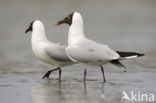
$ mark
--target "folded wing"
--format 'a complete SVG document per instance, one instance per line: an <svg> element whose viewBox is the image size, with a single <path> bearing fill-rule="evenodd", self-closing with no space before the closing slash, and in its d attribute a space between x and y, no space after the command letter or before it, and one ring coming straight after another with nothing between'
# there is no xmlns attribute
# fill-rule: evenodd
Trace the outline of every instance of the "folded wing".
<svg viewBox="0 0 156 103"><path fill-rule="evenodd" d="M68 57L65 52L65 47L64 46L56 45L58 46L53 47L55 46L51 47L53 46L48 46L44 48L46 54L53 59L57 60L58 61L66 62L71 61Z"/></svg>
<svg viewBox="0 0 156 103"><path fill-rule="evenodd" d="M74 60L80 62L93 62L104 61L108 61L116 59L120 58L119 57L119 55L114 51L112 49L105 45L94 42L89 40L84 40L86 41L82 41L78 44L73 46L72 45L67 47L66 50L67 55Z"/></svg>

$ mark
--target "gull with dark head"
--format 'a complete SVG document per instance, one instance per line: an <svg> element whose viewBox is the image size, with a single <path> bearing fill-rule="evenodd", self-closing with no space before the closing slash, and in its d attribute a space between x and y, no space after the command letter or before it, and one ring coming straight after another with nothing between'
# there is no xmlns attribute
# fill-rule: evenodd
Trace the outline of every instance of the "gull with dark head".
<svg viewBox="0 0 156 103"><path fill-rule="evenodd" d="M44 62L52 65L58 67L55 69L50 70L43 76L43 80L45 78L49 78L50 73L54 71L59 70L59 81L61 78L61 68L59 67L62 67L74 64L75 63L71 61L68 57L65 52L65 47L67 46L63 45L62 45L48 41L48 39L46 37L45 29L43 23L41 21L37 20L36 20L32 22L31 22L28 28L25 32L25 33L29 33L27 32L32 31L31 40L32 48L33 52L38 59Z"/></svg>
<svg viewBox="0 0 156 103"><path fill-rule="evenodd" d="M125 66L124 65L120 63L120 60L131 58L139 57L145 55L143 54L132 52L125 52L115 51L108 46L104 44L98 43L94 41L87 38L84 33L84 28L83 19L80 13L78 12L73 12L62 20L56 23L58 24L55 25L60 25L65 23L66 24L70 25L69 31L68 34L68 45L66 48L66 53L69 58L73 61L75 62L79 62L85 64L84 73L84 81L85 83L86 75L86 71L87 65L89 65L100 66L103 76L104 83L106 81L105 78L104 74L104 70L102 66L103 65L109 63L111 63L117 66L124 67L125 69Z"/></svg>

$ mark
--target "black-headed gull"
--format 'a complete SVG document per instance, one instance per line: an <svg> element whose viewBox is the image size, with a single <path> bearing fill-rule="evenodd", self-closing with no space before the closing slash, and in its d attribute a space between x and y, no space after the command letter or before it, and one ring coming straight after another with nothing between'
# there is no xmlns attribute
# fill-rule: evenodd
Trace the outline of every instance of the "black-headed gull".
<svg viewBox="0 0 156 103"><path fill-rule="evenodd" d="M55 25L60 25L65 23L66 24L70 25L69 31L68 34L68 45L66 48L66 53L69 58L73 61L76 62L84 63L86 67L85 66L84 77L84 81L85 83L86 75L86 69L87 65L91 65L100 66L103 75L104 83L105 81L104 70L102 66L102 65L107 63L111 63L117 66L120 66L125 68L125 66L120 63L119 60L121 60L129 58L133 58L145 55L143 54L132 52L125 52L115 51L111 49L111 48L104 44L98 43L87 38L86 37L84 33L83 23L83 19L80 13L78 12L74 12L69 15L62 20L56 23L58 24Z"/></svg>
<svg viewBox="0 0 156 103"><path fill-rule="evenodd" d="M44 26L42 22L38 20L31 22L28 28L25 32L26 33L30 31L32 31L31 41L32 45L32 49L36 57L42 61L49 64L53 65L57 67L56 69L50 70L43 76L43 80L45 78L49 78L50 73L54 71L59 70L59 81L61 78L61 68L59 67L62 67L74 64L75 63L71 61L68 57L65 52L65 45L62 45L51 42L47 40Z"/></svg>

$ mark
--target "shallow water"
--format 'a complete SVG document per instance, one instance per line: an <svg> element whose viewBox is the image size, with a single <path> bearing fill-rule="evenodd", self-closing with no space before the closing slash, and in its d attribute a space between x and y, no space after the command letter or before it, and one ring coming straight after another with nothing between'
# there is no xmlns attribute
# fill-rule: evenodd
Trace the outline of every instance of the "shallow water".
<svg viewBox="0 0 156 103"><path fill-rule="evenodd" d="M124 91L130 95L131 91L149 94L154 94L156 97L156 63L155 65L156 57L156 12L156 4L155 0L128 0L130 1L120 0L116 1L112 0L106 0L104 1L100 0L92 1L86 0L85 2L81 0L73 2L69 0L63 1L46 0L42 1L18 0L11 1L1 0L0 3L0 71L0 103L76 103L121 103L122 91ZM122 62L127 68L127 72L123 72L121 68L116 67L110 64L104 65L106 78L107 82L103 84L102 80L102 75L99 67L88 67L87 81L85 85L83 82L83 70L82 65L78 64L71 66L62 68L62 81L58 82L58 72L52 73L49 80L41 80L42 76L49 70L56 67L40 62L33 54L31 48L31 43L30 41L31 33L25 34L24 33L30 22L36 19L39 19L43 21L45 25L48 39L54 42L58 42L67 43L67 37L68 27L66 24L59 27L54 27L54 23L61 19L75 10L79 11L84 16L85 30L87 37L99 42L107 44L112 48L116 50L141 52L146 54L146 56L139 58L127 60Z"/></svg>

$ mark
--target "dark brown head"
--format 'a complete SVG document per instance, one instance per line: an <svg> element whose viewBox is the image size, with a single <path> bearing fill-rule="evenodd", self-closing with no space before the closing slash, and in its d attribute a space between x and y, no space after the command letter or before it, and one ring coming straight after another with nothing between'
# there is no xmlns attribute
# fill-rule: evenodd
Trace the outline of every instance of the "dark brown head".
<svg viewBox="0 0 156 103"><path fill-rule="evenodd" d="M25 33L29 33L28 32L33 30L33 25L34 21L32 22L31 22L28 28L25 32Z"/></svg>
<svg viewBox="0 0 156 103"><path fill-rule="evenodd" d="M66 24L71 25L72 24L72 20L73 16L74 13L72 13L70 14L62 20L56 23L55 25L57 26L65 23Z"/></svg>

